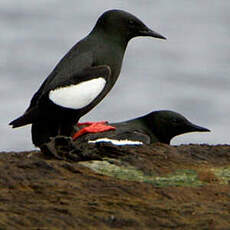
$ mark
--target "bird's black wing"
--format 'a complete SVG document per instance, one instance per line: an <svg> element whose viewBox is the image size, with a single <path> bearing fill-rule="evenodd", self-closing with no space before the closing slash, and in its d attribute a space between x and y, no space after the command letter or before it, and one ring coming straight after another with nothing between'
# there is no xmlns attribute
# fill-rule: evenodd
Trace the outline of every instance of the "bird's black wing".
<svg viewBox="0 0 230 230"><path fill-rule="evenodd" d="M146 134L143 132L132 130L132 129L124 131L117 128L117 129L113 131L109 131L98 133L90 133L82 136L77 139L77 141L82 142L86 142L93 141L93 142L97 140L98 142L102 142L105 140L109 141L110 139L111 141L111 142L115 140L119 141L138 142L140 142L144 144L150 144L150 137Z"/></svg>
<svg viewBox="0 0 230 230"><path fill-rule="evenodd" d="M37 122L45 119L49 119L48 115L53 116L53 113L47 113L47 106L53 106L53 103L49 99L49 95L50 91L60 88L64 88L71 85L76 85L85 81L88 81L92 79L102 77L106 82L103 92L101 92L97 98L97 101L93 104L91 103L85 107L82 111L82 113L85 113L95 106L98 102L99 103L106 93L105 93L108 87L109 78L111 75L111 70L109 66L105 65L98 66L88 67L76 74L74 74L67 79L63 79L63 81L58 81L58 83L45 86L45 82L41 87L42 92L37 92L31 102L30 106L23 115L10 123L14 127L19 127L28 124ZM55 109L54 112L55 114Z"/></svg>
<svg viewBox="0 0 230 230"><path fill-rule="evenodd" d="M85 69L80 72L76 74L74 74L67 79L65 79L57 84L52 84L46 88L46 92L49 92L50 90L54 90L58 88L61 88L66 87L72 85L76 85L82 82L84 82L100 77L104 78L107 82L108 79L111 75L111 70L109 66L107 65L100 65L98 66L94 66L85 68Z"/></svg>
<svg viewBox="0 0 230 230"><path fill-rule="evenodd" d="M45 94L52 89L62 86L63 82L67 82L71 79L75 78L77 81L77 78L83 76L83 70L92 66L93 66L93 56L92 52L85 52L81 54L77 54L73 55L73 52L68 52L66 56L64 56L62 60L61 60L50 74L42 84L38 91L36 92L31 100L30 105L27 110L28 111L29 110L38 103L39 99Z"/></svg>
<svg viewBox="0 0 230 230"><path fill-rule="evenodd" d="M76 75L71 76L69 79L63 81L59 86L55 85L55 87L50 86L49 91L40 98L39 103L40 108L43 103L48 101L52 104L53 103L62 108L66 108L73 109L81 116L88 112L100 102L108 92L110 88L111 68L107 65L101 65L99 66L95 66L86 68L82 71Z"/></svg>
<svg viewBox="0 0 230 230"><path fill-rule="evenodd" d="M136 141L142 142L144 144L150 144L150 137L145 133L138 130L133 130L135 131L130 130L130 131L123 132L118 134L117 137L117 139L123 140Z"/></svg>

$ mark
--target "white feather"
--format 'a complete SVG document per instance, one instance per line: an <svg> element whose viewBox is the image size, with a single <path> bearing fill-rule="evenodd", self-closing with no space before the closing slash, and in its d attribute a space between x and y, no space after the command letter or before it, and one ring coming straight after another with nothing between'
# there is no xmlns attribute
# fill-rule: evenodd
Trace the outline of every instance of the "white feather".
<svg viewBox="0 0 230 230"><path fill-rule="evenodd" d="M115 145L143 145L143 142L137 141L133 141L125 139L126 140L120 140L105 138L98 138L100 139L93 140L89 140L88 143L94 143L103 142L107 142L111 143Z"/></svg>
<svg viewBox="0 0 230 230"><path fill-rule="evenodd" d="M98 78L82 82L76 85L72 85L58 88L49 92L49 99L54 103L60 106L67 108L76 109L80 109L90 104L102 91L106 83L105 79L101 77L99 78Z"/></svg>

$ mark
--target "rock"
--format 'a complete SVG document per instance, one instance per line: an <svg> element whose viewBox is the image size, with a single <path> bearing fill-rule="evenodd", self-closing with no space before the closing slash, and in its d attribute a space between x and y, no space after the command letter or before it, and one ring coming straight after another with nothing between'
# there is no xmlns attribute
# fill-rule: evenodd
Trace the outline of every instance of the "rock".
<svg viewBox="0 0 230 230"><path fill-rule="evenodd" d="M110 144L91 144L86 146L76 145L69 140L61 139L45 147L46 154L37 151L16 153L17 152L0 153L0 229L99 229L207 229L230 229L230 145L192 145L170 146L163 144L158 144L139 146L114 146ZM49 149L55 146L56 156Z"/></svg>

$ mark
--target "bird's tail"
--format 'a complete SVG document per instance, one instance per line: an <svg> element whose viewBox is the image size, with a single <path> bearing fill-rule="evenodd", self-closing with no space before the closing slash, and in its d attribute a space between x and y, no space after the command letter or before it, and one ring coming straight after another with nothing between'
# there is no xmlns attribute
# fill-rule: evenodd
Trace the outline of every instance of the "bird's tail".
<svg viewBox="0 0 230 230"><path fill-rule="evenodd" d="M38 111L35 110L37 109L33 109L28 111L27 111L21 116L14 120L9 123L10 126L11 124L13 128L21 127L22 126L33 123L34 122L35 122L38 115Z"/></svg>
<svg viewBox="0 0 230 230"><path fill-rule="evenodd" d="M16 119L10 122L9 125L12 125L12 128L15 128L23 126L31 123L26 115L27 114L23 115Z"/></svg>

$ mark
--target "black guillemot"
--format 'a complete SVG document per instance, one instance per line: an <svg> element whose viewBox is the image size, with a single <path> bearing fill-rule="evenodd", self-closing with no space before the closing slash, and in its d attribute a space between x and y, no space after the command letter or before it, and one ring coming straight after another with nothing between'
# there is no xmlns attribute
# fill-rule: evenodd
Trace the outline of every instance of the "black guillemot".
<svg viewBox="0 0 230 230"><path fill-rule="evenodd" d="M113 143L117 145L131 145L150 144L158 142L169 144L172 138L178 135L191 132L209 132L210 130L206 128L196 125L192 123L179 113L173 111L165 110L158 110L137 118L122 122L116 123L107 123L116 129L113 130L102 132L98 128L98 133L87 133L87 126L86 128L86 132L84 132L79 136L77 135L72 138L82 142L87 141L90 143L105 142L109 142ZM87 123L81 123L80 126L83 125L87 125Z"/></svg>

